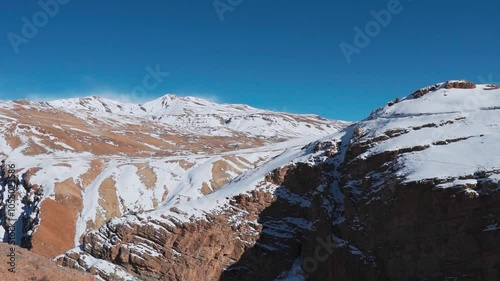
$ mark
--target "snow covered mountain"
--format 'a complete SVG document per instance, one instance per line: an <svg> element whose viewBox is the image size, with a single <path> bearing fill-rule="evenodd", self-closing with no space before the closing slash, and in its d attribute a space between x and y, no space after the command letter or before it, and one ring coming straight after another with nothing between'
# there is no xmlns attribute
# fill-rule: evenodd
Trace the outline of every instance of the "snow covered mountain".
<svg viewBox="0 0 500 281"><path fill-rule="evenodd" d="M246 105L230 104L219 104L203 99L192 97L184 97L169 94L144 104L130 104L118 102L94 96L85 98L61 100L51 102L47 105L72 113L76 110L81 112L80 117L92 117L123 120L123 118L131 120L138 117L158 123L180 132L214 136L232 136L239 134L254 136L281 138L299 137L305 135L320 135L337 130L342 126L341 122L333 123L329 120L313 115L297 115L285 113L280 113L257 109Z"/></svg>
<svg viewBox="0 0 500 281"><path fill-rule="evenodd" d="M113 219L98 229L84 235L82 246L58 257L58 262L63 265L92 272L107 280L410 280L498 280L500 276L500 159L497 148L500 136L500 89L494 85L478 85L465 81L449 81L419 90L406 98L396 100L373 112L368 118L341 131L312 141L296 140L284 145L273 145L282 152L237 176L209 195L175 202L166 200L153 210Z"/></svg>
<svg viewBox="0 0 500 281"><path fill-rule="evenodd" d="M32 242L34 252L38 249L64 266L90 272L103 280L330 280L334 281L401 280L500 280L500 159L497 148L500 136L500 87L493 85L478 85L462 80L454 80L424 88L374 111L366 119L354 124L324 120L315 117L266 112L239 105L219 105L196 99L167 96L143 105L117 105L102 99L56 101L38 105L47 109L12 116L2 112L8 129L28 135L8 155L20 163L31 163L34 173L29 182L45 185L40 211L41 223L35 229ZM28 115L33 123L45 110L65 116L59 128L74 128L66 145L79 143L84 153L59 148L45 148L40 130L9 124L13 118ZM272 132L257 130L262 122L268 122L267 113L279 123ZM29 150L25 143L37 138L32 143L46 149ZM8 132L3 143L9 146L17 142ZM305 131L307 136L297 137L304 127L318 132ZM103 139L116 145L99 147ZM24 108L19 103L13 103L21 113ZM97 142L89 132L100 134Z"/></svg>
<svg viewBox="0 0 500 281"><path fill-rule="evenodd" d="M142 105L118 102L94 96L90 97L46 102L16 101L0 103L0 152L9 165L15 165L21 183L18 188L15 214L17 230L16 243L44 256L52 258L80 244L82 236L87 230L96 229L112 218L154 209L165 204L177 204L210 194L243 172L259 166L279 154L298 139L336 132L346 126L346 122L328 120L317 116L276 113L241 105L219 104L196 98L167 95ZM0 201L6 201L9 195L4 181L0 195ZM6 242L8 232L0 227L0 233ZM0 215L7 210L0 206Z"/></svg>

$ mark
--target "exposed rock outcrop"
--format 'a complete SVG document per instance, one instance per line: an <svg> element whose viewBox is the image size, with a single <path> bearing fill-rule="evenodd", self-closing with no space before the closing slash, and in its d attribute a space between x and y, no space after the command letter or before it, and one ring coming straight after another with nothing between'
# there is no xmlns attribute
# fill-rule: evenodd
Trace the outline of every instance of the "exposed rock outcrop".
<svg viewBox="0 0 500 281"><path fill-rule="evenodd" d="M452 88L461 89L472 89L476 88L476 85L473 83L469 81L460 80L458 81L449 81L445 83L444 88L447 89L454 89Z"/></svg>
<svg viewBox="0 0 500 281"><path fill-rule="evenodd" d="M122 223L118 220L111 221L97 231L88 233L83 240L83 251L75 251L58 258L59 264L96 273L106 280L114 280L105 272L84 262L86 256L113 262L142 280L196 280L203 276L204 280L217 280L223 270L238 259L258 237L261 227L256 221L258 215L273 202L273 197L270 192L256 191L250 194L237 196L231 201L231 205L227 211L220 214L209 215L203 220L198 220L190 222L181 222L172 217L163 217L159 219L151 219L141 216L127 219L127 223ZM233 221L236 217L245 223L239 223ZM244 214L239 212L245 210Z"/></svg>
<svg viewBox="0 0 500 281"><path fill-rule="evenodd" d="M475 89L476 85L472 82L463 80L451 80L444 83L440 83L424 88L418 90L411 95L414 98L419 98L431 92L434 92L441 88L450 89Z"/></svg>

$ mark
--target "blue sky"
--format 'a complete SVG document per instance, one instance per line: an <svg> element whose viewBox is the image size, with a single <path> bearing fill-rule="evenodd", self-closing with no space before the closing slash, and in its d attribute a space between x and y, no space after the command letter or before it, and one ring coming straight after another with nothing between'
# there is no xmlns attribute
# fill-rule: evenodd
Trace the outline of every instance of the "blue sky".
<svg viewBox="0 0 500 281"><path fill-rule="evenodd" d="M404 96L421 87L450 79L489 80L500 81L499 60L500 44L498 12L500 5L497 1L448 1L402 0L395 9L396 1L362 0L347 1L317 0L304 1L292 0L217 0L218 14L213 1L157 0L140 1L122 0L59 0L57 12L44 23L42 7L35 1L0 1L0 99L5 100L25 98L45 99L92 95L118 96L122 99L147 100L169 93L206 97L229 103L243 103L262 108L299 113L314 113L333 119L356 120L364 118L374 109L399 96ZM387 10L392 19L372 30L369 44L355 45L355 27L365 30L366 25L375 20L371 11ZM152 81L142 95L132 95L143 83L148 67L170 73L159 82ZM38 29L29 39L23 35L23 16L32 24L36 18ZM348 61L340 47L341 42L357 48Z"/></svg>

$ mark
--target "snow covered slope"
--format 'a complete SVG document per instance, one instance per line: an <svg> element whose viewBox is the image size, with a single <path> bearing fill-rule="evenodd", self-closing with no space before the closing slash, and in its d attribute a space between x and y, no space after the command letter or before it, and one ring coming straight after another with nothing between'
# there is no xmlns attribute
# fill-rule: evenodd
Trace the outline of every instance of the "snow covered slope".
<svg viewBox="0 0 500 281"><path fill-rule="evenodd" d="M314 115L297 115L261 110L243 105L218 104L198 98L167 95L141 105L119 102L94 96L45 102L15 101L0 103L0 154L10 163L16 165L19 176L27 178L31 183L42 187L43 199L40 204L40 215L36 221L40 223L31 230L33 251L52 258L81 243L80 239L87 230L98 228L112 218L184 203L211 194L242 173L260 166L286 150L287 146L304 137L319 136L336 132L346 126L346 122L328 120Z"/></svg>

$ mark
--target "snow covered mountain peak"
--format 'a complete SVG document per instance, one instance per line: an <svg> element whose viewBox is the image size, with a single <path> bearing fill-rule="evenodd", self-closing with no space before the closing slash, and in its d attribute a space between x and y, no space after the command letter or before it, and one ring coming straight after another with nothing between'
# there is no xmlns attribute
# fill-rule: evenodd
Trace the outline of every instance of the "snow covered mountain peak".
<svg viewBox="0 0 500 281"><path fill-rule="evenodd" d="M168 106L173 103L179 103L177 102L186 103L194 103L200 105L215 105L215 103L208 100L196 97L190 96L181 96L174 94L169 93L163 96L149 102L161 102L164 107Z"/></svg>
<svg viewBox="0 0 500 281"><path fill-rule="evenodd" d="M398 159L397 174L409 181L416 181L437 178L445 180L472 177L477 171L492 171L500 168L500 155L496 152L500 150L500 131L498 125L500 118L500 90L498 86L492 85L478 85L465 81L451 81L419 90L417 97L413 95L399 101L391 103L371 114L369 118L357 124L356 132L358 136L356 143L362 147L366 147L365 151L358 155L358 159L369 159L378 155L402 153ZM474 147L474 153L463 153L470 150Z"/></svg>
<svg viewBox="0 0 500 281"><path fill-rule="evenodd" d="M208 100L200 98L189 96L180 96L173 94L166 94L166 95L140 105L145 108L147 112L155 113L172 114L176 115L183 114L196 113L202 111L204 111L209 108L215 108L219 106L218 104Z"/></svg>
<svg viewBox="0 0 500 281"><path fill-rule="evenodd" d="M466 99L476 96L476 98L482 99L484 93L486 93L490 90L498 89L498 86L489 84L481 84L477 85L472 82L465 80L447 80L449 81L439 83L419 89L407 96L402 98L397 98L393 101L389 102L386 106L377 109L366 119L370 120L379 117L382 112L395 112L398 114L405 114L398 111L405 108L406 105L410 104L414 105L412 110L413 114L417 111L427 112L431 108L433 108L438 111L440 110L436 107L440 107L443 112L449 111L451 106L462 103L461 100ZM446 97L450 94L452 97L444 99L436 98L442 96ZM427 105L427 103L433 103L432 106ZM461 109L455 107L456 111Z"/></svg>
<svg viewBox="0 0 500 281"><path fill-rule="evenodd" d="M346 123L328 120L315 115L302 115L267 111L240 104L219 104L205 99L189 96L185 97L171 94L166 95L142 104L126 103L95 96L58 100L40 105L47 106L61 110L85 120L91 118L108 119L111 123L116 122L123 123L127 118L137 123L137 118L155 124L161 124L179 132L201 135L231 136L238 134L278 138L299 137L305 135L321 135L335 132L346 125Z"/></svg>

